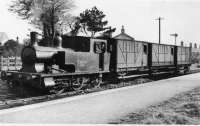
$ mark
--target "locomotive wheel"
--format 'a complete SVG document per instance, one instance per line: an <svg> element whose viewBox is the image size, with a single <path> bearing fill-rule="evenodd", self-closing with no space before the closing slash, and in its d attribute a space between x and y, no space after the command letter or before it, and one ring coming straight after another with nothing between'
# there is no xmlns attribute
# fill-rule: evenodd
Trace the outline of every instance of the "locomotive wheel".
<svg viewBox="0 0 200 126"><path fill-rule="evenodd" d="M87 84L87 79L82 77L83 78L75 78L77 79L73 81L72 84L72 89L76 91L83 89Z"/></svg>
<svg viewBox="0 0 200 126"><path fill-rule="evenodd" d="M13 81L8 81L7 79L7 83L9 88L13 88L14 86L14 85Z"/></svg>
<svg viewBox="0 0 200 126"><path fill-rule="evenodd" d="M1 74L1 78L4 82L6 80L7 76L5 71L2 71Z"/></svg>
<svg viewBox="0 0 200 126"><path fill-rule="evenodd" d="M7 80L8 87L12 88L18 86L20 86L19 82L11 80Z"/></svg>
<svg viewBox="0 0 200 126"><path fill-rule="evenodd" d="M58 94L56 95L64 93L65 89L61 89L59 90L50 90L49 93L54 94Z"/></svg>

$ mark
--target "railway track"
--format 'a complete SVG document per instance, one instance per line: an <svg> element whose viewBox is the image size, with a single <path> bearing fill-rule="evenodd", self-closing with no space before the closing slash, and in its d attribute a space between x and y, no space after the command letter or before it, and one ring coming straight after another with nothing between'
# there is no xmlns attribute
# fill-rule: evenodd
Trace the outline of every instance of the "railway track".
<svg viewBox="0 0 200 126"><path fill-rule="evenodd" d="M9 108L26 105L31 104L53 100L61 98L74 96L78 95L82 95L90 93L95 92L106 90L123 87L127 86L136 85L148 82L160 80L170 78L185 75L181 73L175 76L173 74L167 73L163 73L161 74L155 75L151 77L150 77L147 75L143 75L135 76L131 79L125 80L124 82L125 78L120 78L123 80L117 84L115 83L104 84L99 88L86 89L78 91L73 91L61 93L58 92L57 94L46 94L38 92L33 93L27 96L28 97L22 96L16 96L12 97L12 96L5 98L4 98L0 96L0 109L4 109ZM192 74L200 72L200 70L193 70L189 73L186 74ZM24 90L26 90L25 88ZM0 94L1 96L1 92Z"/></svg>

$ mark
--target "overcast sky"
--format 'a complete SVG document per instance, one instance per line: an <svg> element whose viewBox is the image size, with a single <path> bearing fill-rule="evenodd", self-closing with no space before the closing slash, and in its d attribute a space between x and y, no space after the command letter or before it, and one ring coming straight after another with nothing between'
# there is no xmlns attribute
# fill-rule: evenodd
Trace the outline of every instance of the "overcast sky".
<svg viewBox="0 0 200 126"><path fill-rule="evenodd" d="M117 28L117 29L114 35L120 34L121 26L124 25L125 27L125 32L136 39L141 40L154 42L158 42L158 21L154 20L160 16L164 18L161 22L161 31L162 33L161 38L161 42L164 43L174 44L174 38L169 35L173 33L178 33L178 39L177 37L178 42L183 41L188 44L190 42L196 43L200 44L200 1L196 0L75 0L76 7L73 13L77 15L84 10L91 7L96 6L106 14L106 20L108 20L110 25ZM0 14L1 18L0 23L0 32L6 32L10 38L16 38L18 35L21 39L25 37L31 27L24 21L14 15L7 10L11 0L0 0Z"/></svg>

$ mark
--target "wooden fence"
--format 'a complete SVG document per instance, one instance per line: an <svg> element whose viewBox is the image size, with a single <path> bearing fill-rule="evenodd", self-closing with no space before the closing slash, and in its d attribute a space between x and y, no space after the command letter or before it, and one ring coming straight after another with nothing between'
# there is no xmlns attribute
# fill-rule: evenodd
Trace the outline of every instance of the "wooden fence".
<svg viewBox="0 0 200 126"><path fill-rule="evenodd" d="M14 70L20 70L22 66L21 58L19 57L5 57L1 56L0 61L0 69L1 71Z"/></svg>

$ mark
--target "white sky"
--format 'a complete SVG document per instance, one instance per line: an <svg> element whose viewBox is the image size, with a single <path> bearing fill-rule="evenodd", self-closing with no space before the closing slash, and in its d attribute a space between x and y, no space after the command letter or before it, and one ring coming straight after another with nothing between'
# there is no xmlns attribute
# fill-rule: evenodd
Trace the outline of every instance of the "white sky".
<svg viewBox="0 0 200 126"><path fill-rule="evenodd" d="M179 35L177 39L178 43L183 40L188 45L189 42L195 42L200 44L200 1L196 0L75 0L76 8L74 14L78 15L78 14L86 9L91 7L96 6L106 14L106 18L111 26L116 27L117 29L114 35L119 34L122 26L124 24L126 33L138 40L141 40L154 42L158 42L158 21L154 20L160 16L164 18L161 22L161 29L162 33L161 38L161 42L164 43L174 44L174 38L169 35L176 32ZM17 35L22 39L28 34L30 26L26 23L28 22L23 21L15 15L11 13L7 10L9 4L11 0L0 0L0 16L3 17L0 21L0 32L6 32L10 38L16 38Z"/></svg>

